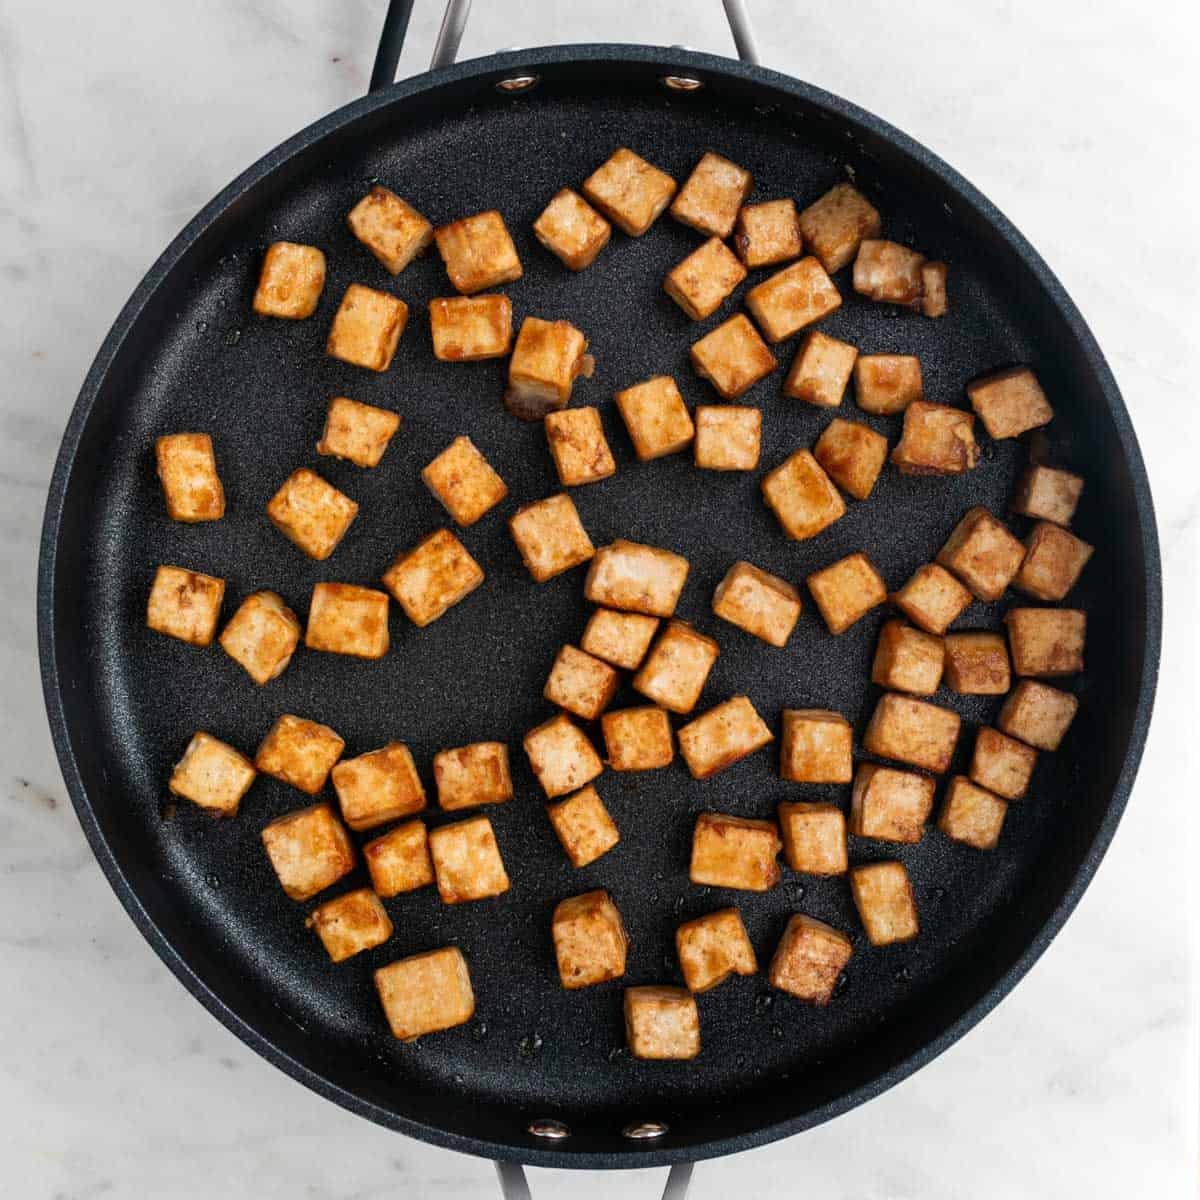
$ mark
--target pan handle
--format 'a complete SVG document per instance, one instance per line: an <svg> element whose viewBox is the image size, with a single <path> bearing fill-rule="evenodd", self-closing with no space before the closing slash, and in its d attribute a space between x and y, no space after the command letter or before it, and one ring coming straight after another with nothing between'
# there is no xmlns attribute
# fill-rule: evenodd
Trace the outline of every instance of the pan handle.
<svg viewBox="0 0 1200 1200"><path fill-rule="evenodd" d="M531 1200L531 1194L522 1164L497 1161L496 1167L500 1182L503 1200ZM693 1168L691 1164L676 1164L670 1168L662 1196L662 1200L686 1200Z"/></svg>

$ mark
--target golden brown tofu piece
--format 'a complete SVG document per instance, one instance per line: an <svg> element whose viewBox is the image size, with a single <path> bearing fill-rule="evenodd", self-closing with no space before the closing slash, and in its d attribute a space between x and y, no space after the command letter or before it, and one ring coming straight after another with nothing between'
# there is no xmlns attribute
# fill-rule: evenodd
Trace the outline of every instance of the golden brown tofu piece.
<svg viewBox="0 0 1200 1200"><path fill-rule="evenodd" d="M444 947L396 961L376 971L374 981L393 1036L400 1040L406 1041L463 1024L475 1013L475 1002L466 961L458 947Z"/></svg>
<svg viewBox="0 0 1200 1200"><path fill-rule="evenodd" d="M906 247L890 241L874 239L862 240L855 258L852 278L855 291L873 300L919 309L922 303L924 282L922 272L926 260L922 255Z"/></svg>
<svg viewBox="0 0 1200 1200"><path fill-rule="evenodd" d="M665 710L652 704L605 713L600 720L607 753L607 763L614 771L638 771L659 769L670 765L674 757L674 745L669 719Z"/></svg>
<svg viewBox="0 0 1200 1200"><path fill-rule="evenodd" d="M856 552L808 576L806 582L816 604L830 632L835 635L841 634L870 611L887 600L887 588L881 576L865 554Z"/></svg>
<svg viewBox="0 0 1200 1200"><path fill-rule="evenodd" d="M493 209L444 225L436 230L434 237L451 283L458 292L468 294L486 290L521 278L523 272L519 257L501 214Z"/></svg>
<svg viewBox="0 0 1200 1200"><path fill-rule="evenodd" d="M205 433L182 433L160 437L156 441L157 473L162 486L168 515L173 520L190 523L222 519L225 511L225 494L217 471L211 436Z"/></svg>
<svg viewBox="0 0 1200 1200"><path fill-rule="evenodd" d="M1025 558L1012 584L1015 588L1043 601L1061 601L1074 586L1093 552L1093 547L1058 525L1043 521L1036 525L1025 542Z"/></svg>
<svg viewBox="0 0 1200 1200"><path fill-rule="evenodd" d="M508 297L499 294L434 298L429 303L429 311L433 351L438 360L451 362L478 361L502 357L509 353L512 342L512 303Z"/></svg>
<svg viewBox="0 0 1200 1200"><path fill-rule="evenodd" d="M317 453L326 456L334 456L364 468L372 468L378 465L392 437L400 427L401 417L396 413L342 397L334 397L329 404L322 437L316 446Z"/></svg>
<svg viewBox="0 0 1200 1200"><path fill-rule="evenodd" d="M419 627L424 627L442 616L483 582L484 572L455 535L447 529L441 529L428 536L413 549L399 554L381 579L385 587L401 606L408 618Z"/></svg>
<svg viewBox="0 0 1200 1200"><path fill-rule="evenodd" d="M704 779L727 768L775 739L747 696L736 696L710 709L678 731L680 749L693 778Z"/></svg>
<svg viewBox="0 0 1200 1200"><path fill-rule="evenodd" d="M785 860L791 869L798 872L820 876L832 876L846 873L848 866L846 823L843 812L835 804L816 802L784 802L779 805L778 819L782 837Z"/></svg>
<svg viewBox="0 0 1200 1200"><path fill-rule="evenodd" d="M232 747L200 730L191 739L182 757L175 765L168 782L168 788L174 794L190 801L216 817L236 817L241 800L257 776L251 761Z"/></svg>
<svg viewBox="0 0 1200 1200"><path fill-rule="evenodd" d="M902 863L892 861L873 863L852 868L849 874L852 896L869 941L875 947L914 939L919 934L919 921L910 880Z"/></svg>
<svg viewBox="0 0 1200 1200"><path fill-rule="evenodd" d="M973 507L964 515L937 556L937 562L952 571L978 599L990 602L1000 599L1020 568L1025 552L1024 547L999 520L982 507Z"/></svg>
<svg viewBox="0 0 1200 1200"><path fill-rule="evenodd" d="M603 769L603 764L587 736L565 715L560 713L527 733L523 740L523 746L529 759L531 769L550 800L578 790L600 775Z"/></svg>
<svg viewBox="0 0 1200 1200"><path fill-rule="evenodd" d="M848 183L839 183L801 212L798 222L803 238L828 272L832 273L844 267L854 259L864 238L876 237L882 227L879 213L861 193Z"/></svg>
<svg viewBox="0 0 1200 1200"><path fill-rule="evenodd" d="M640 461L648 461L683 450L691 443L694 435L694 425L675 382L670 376L658 376L616 393L614 398Z"/></svg>
<svg viewBox="0 0 1200 1200"><path fill-rule="evenodd" d="M389 650L388 599L386 594L375 589L340 583L318 583L313 588L304 643L310 649L342 654L369 660L382 658Z"/></svg>
<svg viewBox="0 0 1200 1200"><path fill-rule="evenodd" d="M377 372L385 372L389 367L408 319L408 305L398 297L357 284L350 284L336 313L326 343L326 353L339 360Z"/></svg>
<svg viewBox="0 0 1200 1200"><path fill-rule="evenodd" d="M377 750L338 762L332 769L332 780L344 822L356 832L372 829L396 819L423 811L427 803L426 794L411 753L405 744L392 742Z"/></svg>
<svg viewBox="0 0 1200 1200"><path fill-rule="evenodd" d="M599 481L612 476L616 470L616 465L606 438L598 409L589 406L546 413L544 428L560 482L564 487L577 486Z"/></svg>
<svg viewBox="0 0 1200 1200"><path fill-rule="evenodd" d="M860 354L856 359L853 370L857 405L864 411L879 415L888 415L905 411L912 402L923 399L923 385L920 361L916 356L893 354Z"/></svg>
<svg viewBox="0 0 1200 1200"><path fill-rule="evenodd" d="M416 257L425 251L433 241L433 226L426 218L401 198L385 187L375 185L351 210L347 217L347 223L352 233L392 275L397 275Z"/></svg>
<svg viewBox="0 0 1200 1200"><path fill-rule="evenodd" d="M1007 809L1006 801L972 782L963 776L955 776L947 786L945 801L937 822L938 828L945 836L979 850L993 850L998 843Z"/></svg>
<svg viewBox="0 0 1200 1200"><path fill-rule="evenodd" d="M1002 732L1040 750L1056 751L1076 714L1080 703L1075 696L1034 680L1021 680L1007 698L996 722Z"/></svg>
<svg viewBox="0 0 1200 1200"><path fill-rule="evenodd" d="M510 885L490 820L482 815L433 829L428 835L429 848L434 867L435 880L441 901L449 905L494 897L507 891Z"/></svg>
<svg viewBox="0 0 1200 1200"><path fill-rule="evenodd" d="M630 236L636 237L644 234L667 207L675 193L677 185L672 177L655 167L627 148L621 147L582 184L583 195L605 216Z"/></svg>
<svg viewBox="0 0 1200 1200"><path fill-rule="evenodd" d="M992 439L1013 438L1029 430L1047 425L1053 418L1053 411L1034 372L1026 368L1011 368L973 381L966 386L968 399Z"/></svg>
<svg viewBox="0 0 1200 1200"><path fill-rule="evenodd" d="M927 632L940 636L971 602L971 593L943 567L936 564L928 564L919 568L905 585L891 597L892 602L916 625Z"/></svg>
<svg viewBox="0 0 1200 1200"><path fill-rule="evenodd" d="M258 284L253 300L253 311L259 315L290 319L305 319L315 312L325 282L326 262L324 254L316 247L279 240L269 246L263 260Z"/></svg>
<svg viewBox="0 0 1200 1200"><path fill-rule="evenodd" d="M1005 695L1010 687L1010 669L1005 640L1001 634L986 632L947 633L944 641L945 657L945 683L950 690L962 695Z"/></svg>
<svg viewBox="0 0 1200 1200"><path fill-rule="evenodd" d="M1036 676L1053 677L1081 672L1084 668L1083 656L1086 634L1086 613L1080 610L1048 608L1012 608L1004 618L1015 673L1020 676Z"/></svg>
<svg viewBox="0 0 1200 1200"><path fill-rule="evenodd" d="M267 515L276 528L304 553L315 560L322 561L329 557L345 535L358 512L358 504L314 472L306 468L299 468L291 474L268 503Z"/></svg>
<svg viewBox="0 0 1200 1200"><path fill-rule="evenodd" d="M849 783L852 777L852 730L849 722L841 713L820 709L784 709L782 716L782 740L780 758L780 775L786 780L801 783Z"/></svg>
<svg viewBox="0 0 1200 1200"><path fill-rule="evenodd" d="M901 439L891 454L891 460L904 475L952 475L972 469L978 464L980 452L974 436L972 414L950 406L915 400L906 408Z"/></svg>
<svg viewBox="0 0 1200 1200"><path fill-rule="evenodd" d="M921 283L922 287L921 310L923 315L930 318L938 318L944 316L948 310L947 293L947 265L942 261L925 261L921 267Z"/></svg>
<svg viewBox="0 0 1200 1200"><path fill-rule="evenodd" d="M533 231L539 242L571 270L580 271L592 263L611 238L612 226L576 192L564 187L552 199L533 224Z"/></svg>
<svg viewBox="0 0 1200 1200"><path fill-rule="evenodd" d="M1083 489L1084 479L1070 472L1041 465L1033 464L1027 468L1018 485L1011 507L1015 512L1037 519L1047 520L1063 526L1070 525Z"/></svg>
<svg viewBox="0 0 1200 1200"><path fill-rule="evenodd" d="M802 914L795 914L790 919L770 963L768 978L772 986L802 1001L821 1006L828 1004L833 995L840 977L853 952L850 938L825 923Z"/></svg>
<svg viewBox="0 0 1200 1200"><path fill-rule="evenodd" d="M945 661L945 645L941 638L913 627L898 619L891 619L884 622L881 628L871 674L872 682L886 689L917 695L933 695L940 685Z"/></svg>
<svg viewBox="0 0 1200 1200"><path fill-rule="evenodd" d="M527 421L541 420L548 412L564 408L570 399L574 381L579 375L591 376L593 360L587 353L588 342L582 332L565 320L548 321L535 317L526 317L522 324L509 364L505 405L514 416Z"/></svg>
<svg viewBox="0 0 1200 1200"><path fill-rule="evenodd" d="M433 766L439 806L450 811L487 804L508 802L514 794L510 771L507 745L501 742L481 742L441 751L434 756Z"/></svg>
<svg viewBox="0 0 1200 1200"><path fill-rule="evenodd" d="M675 939L678 960L688 989L694 994L706 991L718 985L732 974L749 975L756 973L758 966L753 948L737 908L730 907L713 912L680 925L676 930Z"/></svg>
<svg viewBox="0 0 1200 1200"><path fill-rule="evenodd" d="M596 551L580 519L576 508L569 495L564 492L522 507L508 522L511 534L526 567L536 582L542 583L594 557Z"/></svg>
<svg viewBox="0 0 1200 1200"><path fill-rule="evenodd" d="M762 478L761 488L765 501L775 514L786 535L794 540L803 540L813 537L845 514L846 507L836 487L809 450L800 449Z"/></svg>
<svg viewBox="0 0 1200 1200"><path fill-rule="evenodd" d="M453 520L463 528L473 525L507 496L509 488L468 436L459 436L421 471L422 480L441 503Z"/></svg>
<svg viewBox="0 0 1200 1200"><path fill-rule="evenodd" d="M678 555L656 547L619 539L597 551L585 581L585 598L591 603L621 610L659 617L669 617L673 615L689 571L688 560Z"/></svg>
<svg viewBox="0 0 1200 1200"><path fill-rule="evenodd" d="M748 268L755 269L784 262L799 257L802 252L802 240L796 207L793 199L782 199L743 206L737 215L734 245L740 257Z"/></svg>
<svg viewBox="0 0 1200 1200"><path fill-rule="evenodd" d="M943 773L949 768L960 727L960 718L955 712L909 696L888 693L880 698L863 738L863 746L870 753L916 766L934 773Z"/></svg>
<svg viewBox="0 0 1200 1200"><path fill-rule="evenodd" d="M579 791L547 807L547 815L564 850L574 867L581 868L598 859L619 843L619 832L595 788L589 785Z"/></svg>
<svg viewBox="0 0 1200 1200"><path fill-rule="evenodd" d="M835 418L822 433L812 452L818 463L842 490L859 500L868 500L889 453L887 438L861 423Z"/></svg>
<svg viewBox="0 0 1200 1200"><path fill-rule="evenodd" d="M369 888L360 888L320 904L306 920L306 927L315 930L331 960L336 963L382 944L392 935L393 926L378 896Z"/></svg>
<svg viewBox="0 0 1200 1200"><path fill-rule="evenodd" d="M699 376L709 381L725 400L737 399L776 368L778 362L745 314L736 313L691 346L690 355L692 366Z"/></svg>
<svg viewBox="0 0 1200 1200"><path fill-rule="evenodd" d="M355 866L354 850L349 835L328 804L319 803L277 818L262 829L261 838L269 860L286 894L294 901L308 900L349 873Z"/></svg>
<svg viewBox="0 0 1200 1200"><path fill-rule="evenodd" d="M643 660L659 624L659 619L638 613L629 613L602 608L595 610L587 623L580 647L588 653L619 668L635 671Z"/></svg>
<svg viewBox="0 0 1200 1200"><path fill-rule="evenodd" d="M1008 800L1018 800L1024 797L1028 789L1037 758L1037 750L990 727L981 727L977 733L969 774L972 782Z"/></svg>
<svg viewBox="0 0 1200 1200"><path fill-rule="evenodd" d="M279 717L266 734L256 753L255 764L258 770L313 796L323 788L331 770L340 757L345 746L344 740L329 726L288 714Z"/></svg>
<svg viewBox="0 0 1200 1200"><path fill-rule="evenodd" d="M626 989L624 996L624 1014L627 1044L633 1057L642 1060L691 1060L700 1053L700 1029L698 1008L692 994L684 988L665 986L641 986Z"/></svg>
<svg viewBox="0 0 1200 1200"><path fill-rule="evenodd" d="M713 314L746 277L747 271L740 261L719 238L713 237L678 263L667 275L664 281L664 290L692 320L702 320Z"/></svg>
<svg viewBox="0 0 1200 1200"><path fill-rule="evenodd" d="M767 340L772 343L781 341L839 308L842 302L840 294L816 257L808 256L784 268L746 293L745 303Z"/></svg>
<svg viewBox="0 0 1200 1200"><path fill-rule="evenodd" d="M418 819L400 825L387 833L366 843L363 848L363 856L374 888L378 895L386 898L427 886L434 882L434 872L429 852L426 826Z"/></svg>
<svg viewBox="0 0 1200 1200"><path fill-rule="evenodd" d="M606 890L595 890L561 901L555 908L552 919L552 937L561 984L565 989L573 990L605 982L622 976L625 972L628 939L619 911Z"/></svg>
<svg viewBox="0 0 1200 1200"><path fill-rule="evenodd" d="M224 580L173 566L159 565L147 603L146 625L152 630L199 647L210 645L215 633L225 589Z"/></svg>
<svg viewBox="0 0 1200 1200"><path fill-rule="evenodd" d="M761 410L753 407L726 405L701 405L695 411L694 463L697 468L724 471L748 471L757 467L760 453L762 418Z"/></svg>
<svg viewBox="0 0 1200 1200"><path fill-rule="evenodd" d="M611 701L620 683L619 673L608 664L568 644L560 649L546 683L543 694L545 699L584 720L595 720Z"/></svg>
<svg viewBox="0 0 1200 1200"><path fill-rule="evenodd" d="M935 782L932 778L913 772L861 762L857 770L852 788L849 832L855 836L901 843L915 843L920 841L934 802Z"/></svg>
<svg viewBox="0 0 1200 1200"><path fill-rule="evenodd" d="M715 590L712 605L715 615L775 647L783 647L788 641L802 610L800 591L786 581L744 561L739 561L731 567Z"/></svg>
<svg viewBox="0 0 1200 1200"><path fill-rule="evenodd" d="M813 330L804 336L783 386L783 394L820 407L836 407L840 405L859 354L856 347L829 336L817 330Z"/></svg>
<svg viewBox="0 0 1200 1200"><path fill-rule="evenodd" d="M697 818L693 835L689 877L694 884L760 892L768 891L779 881L780 873L777 857L783 847L774 821L743 818L714 812L703 812Z"/></svg>
<svg viewBox="0 0 1200 1200"><path fill-rule="evenodd" d="M704 154L676 196L670 208L670 215L683 224L717 239L726 238L732 233L739 211L752 190L753 178L749 172L724 157L709 151Z"/></svg>
<svg viewBox="0 0 1200 1200"><path fill-rule="evenodd" d="M698 632L686 622L671 619L632 682L633 688L662 707L679 714L689 713L696 705L712 668L719 654L719 647L716 641Z"/></svg>

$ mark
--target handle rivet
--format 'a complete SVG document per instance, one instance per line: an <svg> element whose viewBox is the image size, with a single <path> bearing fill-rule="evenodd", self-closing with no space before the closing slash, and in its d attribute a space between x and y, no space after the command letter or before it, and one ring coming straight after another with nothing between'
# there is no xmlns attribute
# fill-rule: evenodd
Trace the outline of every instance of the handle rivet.
<svg viewBox="0 0 1200 1200"><path fill-rule="evenodd" d="M551 1118L541 1118L531 1121L527 1128L527 1132L536 1137L551 1140L562 1140L568 1138L571 1134L569 1127L562 1122Z"/></svg>
<svg viewBox="0 0 1200 1200"><path fill-rule="evenodd" d="M669 75L661 78L661 83L667 88L674 91L689 92L700 90L705 86L704 81L695 77L676 75Z"/></svg>
<svg viewBox="0 0 1200 1200"><path fill-rule="evenodd" d="M528 90L539 82L540 76L533 74L509 77L499 81L494 86L499 91L507 93L516 93Z"/></svg>
<svg viewBox="0 0 1200 1200"><path fill-rule="evenodd" d="M651 1121L629 1123L621 1132L624 1137L631 1140L647 1140L659 1138L669 1132L669 1127L665 1122Z"/></svg>

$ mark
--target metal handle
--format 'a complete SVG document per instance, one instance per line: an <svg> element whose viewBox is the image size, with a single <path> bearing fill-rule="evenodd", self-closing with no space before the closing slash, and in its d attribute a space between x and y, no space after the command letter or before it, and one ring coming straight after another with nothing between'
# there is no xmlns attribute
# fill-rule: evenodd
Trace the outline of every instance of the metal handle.
<svg viewBox="0 0 1200 1200"><path fill-rule="evenodd" d="M531 1200L531 1194L524 1170L520 1164L505 1162L495 1162L504 1200ZM662 1200L686 1200L690 1184L693 1168L692 1164L676 1164L670 1168L662 1196Z"/></svg>

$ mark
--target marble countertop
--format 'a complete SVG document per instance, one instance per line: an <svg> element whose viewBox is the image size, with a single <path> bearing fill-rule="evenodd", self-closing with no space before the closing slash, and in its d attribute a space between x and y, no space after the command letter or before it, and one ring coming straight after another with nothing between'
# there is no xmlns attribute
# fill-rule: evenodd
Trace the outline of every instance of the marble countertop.
<svg viewBox="0 0 1200 1200"><path fill-rule="evenodd" d="M1001 1007L935 1063L879 1099L811 1133L697 1169L693 1194L931 1200L1195 1195L1197 1054L1195 907L1197 512L1198 253L1189 215L1196 193L1194 8L1160 2L1150 23L1124 0L1009 0L972 4L749 0L766 62L874 109L943 155L1000 205L1048 259L1091 323L1123 388L1151 474L1161 531L1167 603L1162 679L1145 761L1116 842L1066 931ZM3 0L0 14L0 364L8 382L0 399L0 765L0 1192L19 1197L304 1197L326 1200L391 1196L496 1197L492 1166L380 1130L320 1100L255 1056L186 995L141 939L100 875L67 800L42 714L33 602L38 529L57 442L85 371L113 316L161 248L217 189L282 138L364 91L384 0L320 4L267 0L190 5L123 0L49 7L37 0ZM733 53L718 2L478 4L462 55L501 47L630 37ZM411 74L425 64L441 12L420 0L403 66ZM614 1179L594 1174L568 1180L578 1200L610 1195ZM620 1180L630 1195L657 1195L663 1171ZM559 1195L567 1176L534 1171L534 1195Z"/></svg>

